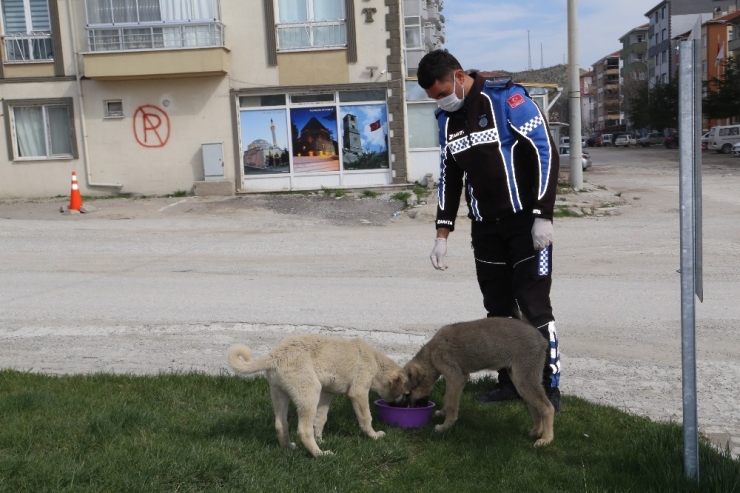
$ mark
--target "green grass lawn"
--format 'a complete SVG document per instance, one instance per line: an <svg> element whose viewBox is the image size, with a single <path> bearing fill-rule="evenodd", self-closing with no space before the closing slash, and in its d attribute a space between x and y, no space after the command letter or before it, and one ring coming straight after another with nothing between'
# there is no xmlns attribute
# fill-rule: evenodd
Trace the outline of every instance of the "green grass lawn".
<svg viewBox="0 0 740 493"><path fill-rule="evenodd" d="M682 428L675 424L659 424L574 397L564 396L562 413L556 416L554 443L537 449L527 434L529 418L522 401L489 406L474 403L472 395L491 384L490 379L468 384L463 396L459 421L452 429L441 434L434 433L431 424L417 430L403 430L380 423L373 408L375 428L387 431L387 437L376 441L362 435L347 397L335 398L324 433L322 448L334 451L336 455L312 459L297 439L295 410L290 411L291 434L299 447L294 452L278 448L267 382L262 378L246 379L228 375L168 374L147 377L103 374L66 376L49 376L0 370L0 491L119 491L123 492L184 491L228 491L269 492L280 491L485 492L646 492L740 492L740 462L701 441L699 486L683 478ZM440 382L432 398L440 404L445 385Z"/></svg>

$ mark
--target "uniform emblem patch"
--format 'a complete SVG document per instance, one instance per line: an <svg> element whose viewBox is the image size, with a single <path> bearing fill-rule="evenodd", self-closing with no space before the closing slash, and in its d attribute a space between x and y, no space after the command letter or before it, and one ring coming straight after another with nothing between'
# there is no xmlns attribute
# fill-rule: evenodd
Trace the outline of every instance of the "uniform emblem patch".
<svg viewBox="0 0 740 493"><path fill-rule="evenodd" d="M507 102L512 109L513 109L519 106L525 102L524 97L519 94L515 94L513 95L507 99Z"/></svg>
<svg viewBox="0 0 740 493"><path fill-rule="evenodd" d="M479 121L478 123L480 128L484 128L488 125L488 121L486 115L482 115L479 117Z"/></svg>

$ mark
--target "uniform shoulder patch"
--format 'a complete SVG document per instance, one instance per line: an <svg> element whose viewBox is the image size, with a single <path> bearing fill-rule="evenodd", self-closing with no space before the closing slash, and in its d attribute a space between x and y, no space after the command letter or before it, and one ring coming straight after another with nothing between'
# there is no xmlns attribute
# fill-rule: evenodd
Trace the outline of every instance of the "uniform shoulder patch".
<svg viewBox="0 0 740 493"><path fill-rule="evenodd" d="M507 99L507 102L512 110L519 106L525 103L525 99L522 95L517 93L511 96Z"/></svg>
<svg viewBox="0 0 740 493"><path fill-rule="evenodd" d="M511 87L513 84L512 78L508 77L498 79L490 80L486 80L484 84L486 88L493 88L502 89Z"/></svg>

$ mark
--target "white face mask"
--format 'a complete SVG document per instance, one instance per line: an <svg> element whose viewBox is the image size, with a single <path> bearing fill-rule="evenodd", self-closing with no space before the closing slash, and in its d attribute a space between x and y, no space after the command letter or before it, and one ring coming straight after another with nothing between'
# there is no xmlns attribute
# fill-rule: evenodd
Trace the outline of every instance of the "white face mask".
<svg viewBox="0 0 740 493"><path fill-rule="evenodd" d="M464 85L463 88L463 98L458 97L455 91L457 83L455 78L454 81L453 91L451 94L437 101L438 107L443 110L449 112L454 112L458 110L462 107L464 100Z"/></svg>

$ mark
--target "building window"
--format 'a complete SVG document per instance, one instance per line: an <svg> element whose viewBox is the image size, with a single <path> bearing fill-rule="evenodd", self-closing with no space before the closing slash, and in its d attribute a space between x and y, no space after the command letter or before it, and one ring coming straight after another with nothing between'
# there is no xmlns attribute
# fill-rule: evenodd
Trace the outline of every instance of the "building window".
<svg viewBox="0 0 740 493"><path fill-rule="evenodd" d="M707 44L707 36L706 34L702 34L701 43L701 47L706 48Z"/></svg>
<svg viewBox="0 0 740 493"><path fill-rule="evenodd" d="M666 9L666 8L664 5L661 10L661 19L665 19Z"/></svg>
<svg viewBox="0 0 740 493"><path fill-rule="evenodd" d="M388 112L386 102L386 90L372 89L288 94L243 95L238 98L239 107L240 151L243 177L251 179L293 175L319 175L323 173L339 173L359 171L374 171L387 172L390 168Z"/></svg>
<svg viewBox="0 0 740 493"><path fill-rule="evenodd" d="M662 40L660 41L665 41L667 38L667 29L664 28L662 31Z"/></svg>
<svg viewBox="0 0 740 493"><path fill-rule="evenodd" d="M104 108L105 112L104 117L107 118L123 118L124 116L122 102L121 100L108 100L104 102Z"/></svg>
<svg viewBox="0 0 740 493"><path fill-rule="evenodd" d="M224 29L220 21L220 12L218 0L85 0L86 7L88 44L90 51L112 51L170 49L216 46L224 46Z"/></svg>
<svg viewBox="0 0 740 493"><path fill-rule="evenodd" d="M51 36L51 27L47 0L0 0L2 9L3 31L3 38L5 57L5 61L11 62L53 61L53 52Z"/></svg>
<svg viewBox="0 0 740 493"><path fill-rule="evenodd" d="M74 133L74 120L71 98L53 100L5 101L6 124L11 128L13 160L64 159L76 158L77 154Z"/></svg>
<svg viewBox="0 0 740 493"><path fill-rule="evenodd" d="M405 48L420 48L422 40L420 17L417 16L404 17L405 33Z"/></svg>
<svg viewBox="0 0 740 493"><path fill-rule="evenodd" d="M637 43L642 43L644 39L642 35L637 35Z"/></svg>
<svg viewBox="0 0 740 493"><path fill-rule="evenodd" d="M344 2L340 0L278 0L278 19L277 31L278 51L288 51L306 49L321 49L347 46L346 19L344 8Z"/></svg>

